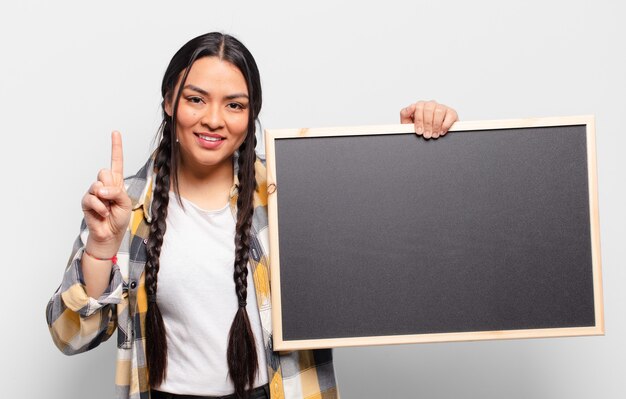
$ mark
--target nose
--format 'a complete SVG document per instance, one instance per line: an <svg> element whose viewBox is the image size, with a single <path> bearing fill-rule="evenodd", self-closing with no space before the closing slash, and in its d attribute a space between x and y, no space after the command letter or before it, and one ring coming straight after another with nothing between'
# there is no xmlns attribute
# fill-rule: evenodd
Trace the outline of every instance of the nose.
<svg viewBox="0 0 626 399"><path fill-rule="evenodd" d="M221 107L217 105L209 105L207 109L203 116L202 120L202 124L206 126L209 130L213 131L221 129L224 125L224 120Z"/></svg>

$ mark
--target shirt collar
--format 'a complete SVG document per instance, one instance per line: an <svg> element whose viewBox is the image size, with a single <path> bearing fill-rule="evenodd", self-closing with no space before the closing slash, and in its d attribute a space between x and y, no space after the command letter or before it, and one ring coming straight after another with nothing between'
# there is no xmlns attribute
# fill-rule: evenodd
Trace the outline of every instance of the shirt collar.
<svg viewBox="0 0 626 399"><path fill-rule="evenodd" d="M135 176L135 178L127 190L131 199L132 207L133 211L143 207L144 217L149 224L152 220L151 213L152 202L154 191L154 181L156 177L156 172L154 166L155 151L146 163ZM254 196L255 207L259 205L266 205L267 201L266 184L265 168L261 161L257 158L255 165L255 173L257 184L257 189ZM238 176L238 152L235 152L233 159L233 182L230 192L229 203L234 214L236 213L236 205L238 194L238 187L239 183ZM136 185L144 183L143 189ZM141 193L134 196L133 193Z"/></svg>

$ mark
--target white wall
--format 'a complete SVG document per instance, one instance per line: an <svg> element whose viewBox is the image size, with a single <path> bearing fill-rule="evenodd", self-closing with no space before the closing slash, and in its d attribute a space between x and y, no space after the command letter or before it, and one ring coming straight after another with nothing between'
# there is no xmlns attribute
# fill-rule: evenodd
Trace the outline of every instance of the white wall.
<svg viewBox="0 0 626 399"><path fill-rule="evenodd" d="M16 398L108 398L113 396L114 345L112 341L87 354L67 358L54 348L45 325L44 306L58 285L81 219L80 198L100 168L109 165L111 129L123 131L126 174L133 173L145 160L159 119L159 81L172 54L187 40L206 31L220 30L236 35L251 49L259 64L264 86L263 126L276 128L397 123L399 109L414 100L433 98L455 107L463 120L596 114L606 328L607 336L335 349L337 374L343 398L406 397L437 398L622 398L626 390L626 300L624 258L625 163L623 122L626 67L624 55L624 4L618 1L419 1L349 2L315 1L299 6L292 2L139 1L109 2L14 0L0 4L0 112L2 116L1 203L3 277L0 292L4 313L1 331L3 373L0 396Z"/></svg>

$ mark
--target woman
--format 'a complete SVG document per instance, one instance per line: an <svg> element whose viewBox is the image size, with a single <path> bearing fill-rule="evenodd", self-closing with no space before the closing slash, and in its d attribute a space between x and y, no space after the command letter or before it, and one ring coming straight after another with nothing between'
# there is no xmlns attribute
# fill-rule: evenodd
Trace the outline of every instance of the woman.
<svg viewBox="0 0 626 399"><path fill-rule="evenodd" d="M118 328L117 398L224 397L337 397L331 350L273 352L272 347L268 270L269 260L259 235L267 234L265 169L255 152L255 125L262 105L259 71L250 52L234 37L211 32L191 40L174 55L166 71L162 86L163 121L159 130L159 146L138 174L124 180L121 136L115 131L112 136L111 169L102 170L81 201L85 217L62 283L47 306L47 321L55 344L66 354L80 353L101 344ZM444 135L457 118L456 111L432 101L415 103L401 110L401 123L415 123L416 133L435 138Z"/></svg>

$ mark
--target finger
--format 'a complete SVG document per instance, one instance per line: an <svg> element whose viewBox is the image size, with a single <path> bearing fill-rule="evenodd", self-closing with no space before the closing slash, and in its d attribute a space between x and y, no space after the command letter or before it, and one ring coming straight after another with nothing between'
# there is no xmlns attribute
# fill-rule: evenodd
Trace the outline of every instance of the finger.
<svg viewBox="0 0 626 399"><path fill-rule="evenodd" d="M436 107L436 102L430 101L426 103L425 102L423 114L424 134L424 138L429 138L432 136L433 128L434 111Z"/></svg>
<svg viewBox="0 0 626 399"><path fill-rule="evenodd" d="M104 204L105 203L93 194L86 194L83 198L81 205L84 212L94 212L103 218L108 216L110 212L109 208Z"/></svg>
<svg viewBox="0 0 626 399"><path fill-rule="evenodd" d="M88 191L89 194L96 195L98 191L101 187L104 187L103 183L100 181L95 181L90 187Z"/></svg>
<svg viewBox="0 0 626 399"><path fill-rule="evenodd" d="M437 136L437 137L441 134L442 128L442 124L444 120L446 113L447 107L437 104L434 110L433 125L433 137Z"/></svg>
<svg viewBox="0 0 626 399"><path fill-rule="evenodd" d="M115 181L111 171L110 169L102 169L98 172L97 179L98 181L102 183L103 186L110 186L115 185Z"/></svg>
<svg viewBox="0 0 626 399"><path fill-rule="evenodd" d="M404 124L413 123L414 119L413 119L416 106L415 104L410 104L410 105L400 110L400 123Z"/></svg>
<svg viewBox="0 0 626 399"><path fill-rule="evenodd" d="M416 108L414 114L414 122L416 134L421 135L424 133L424 108L425 102L423 101L419 101L415 104Z"/></svg>
<svg viewBox="0 0 626 399"><path fill-rule="evenodd" d="M113 202L121 206L128 206L129 204L128 196L123 188L118 185L113 186L106 186L99 188L97 194L98 198L108 201Z"/></svg>
<svg viewBox="0 0 626 399"><path fill-rule="evenodd" d="M117 131L113 131L111 137L112 142L111 157L111 171L113 175L117 179L116 184L123 180L123 153L122 144L121 133Z"/></svg>
<svg viewBox="0 0 626 399"><path fill-rule="evenodd" d="M446 113L444 120L442 123L442 135L445 135L455 122L458 121L458 116L457 112L453 109L449 108Z"/></svg>

